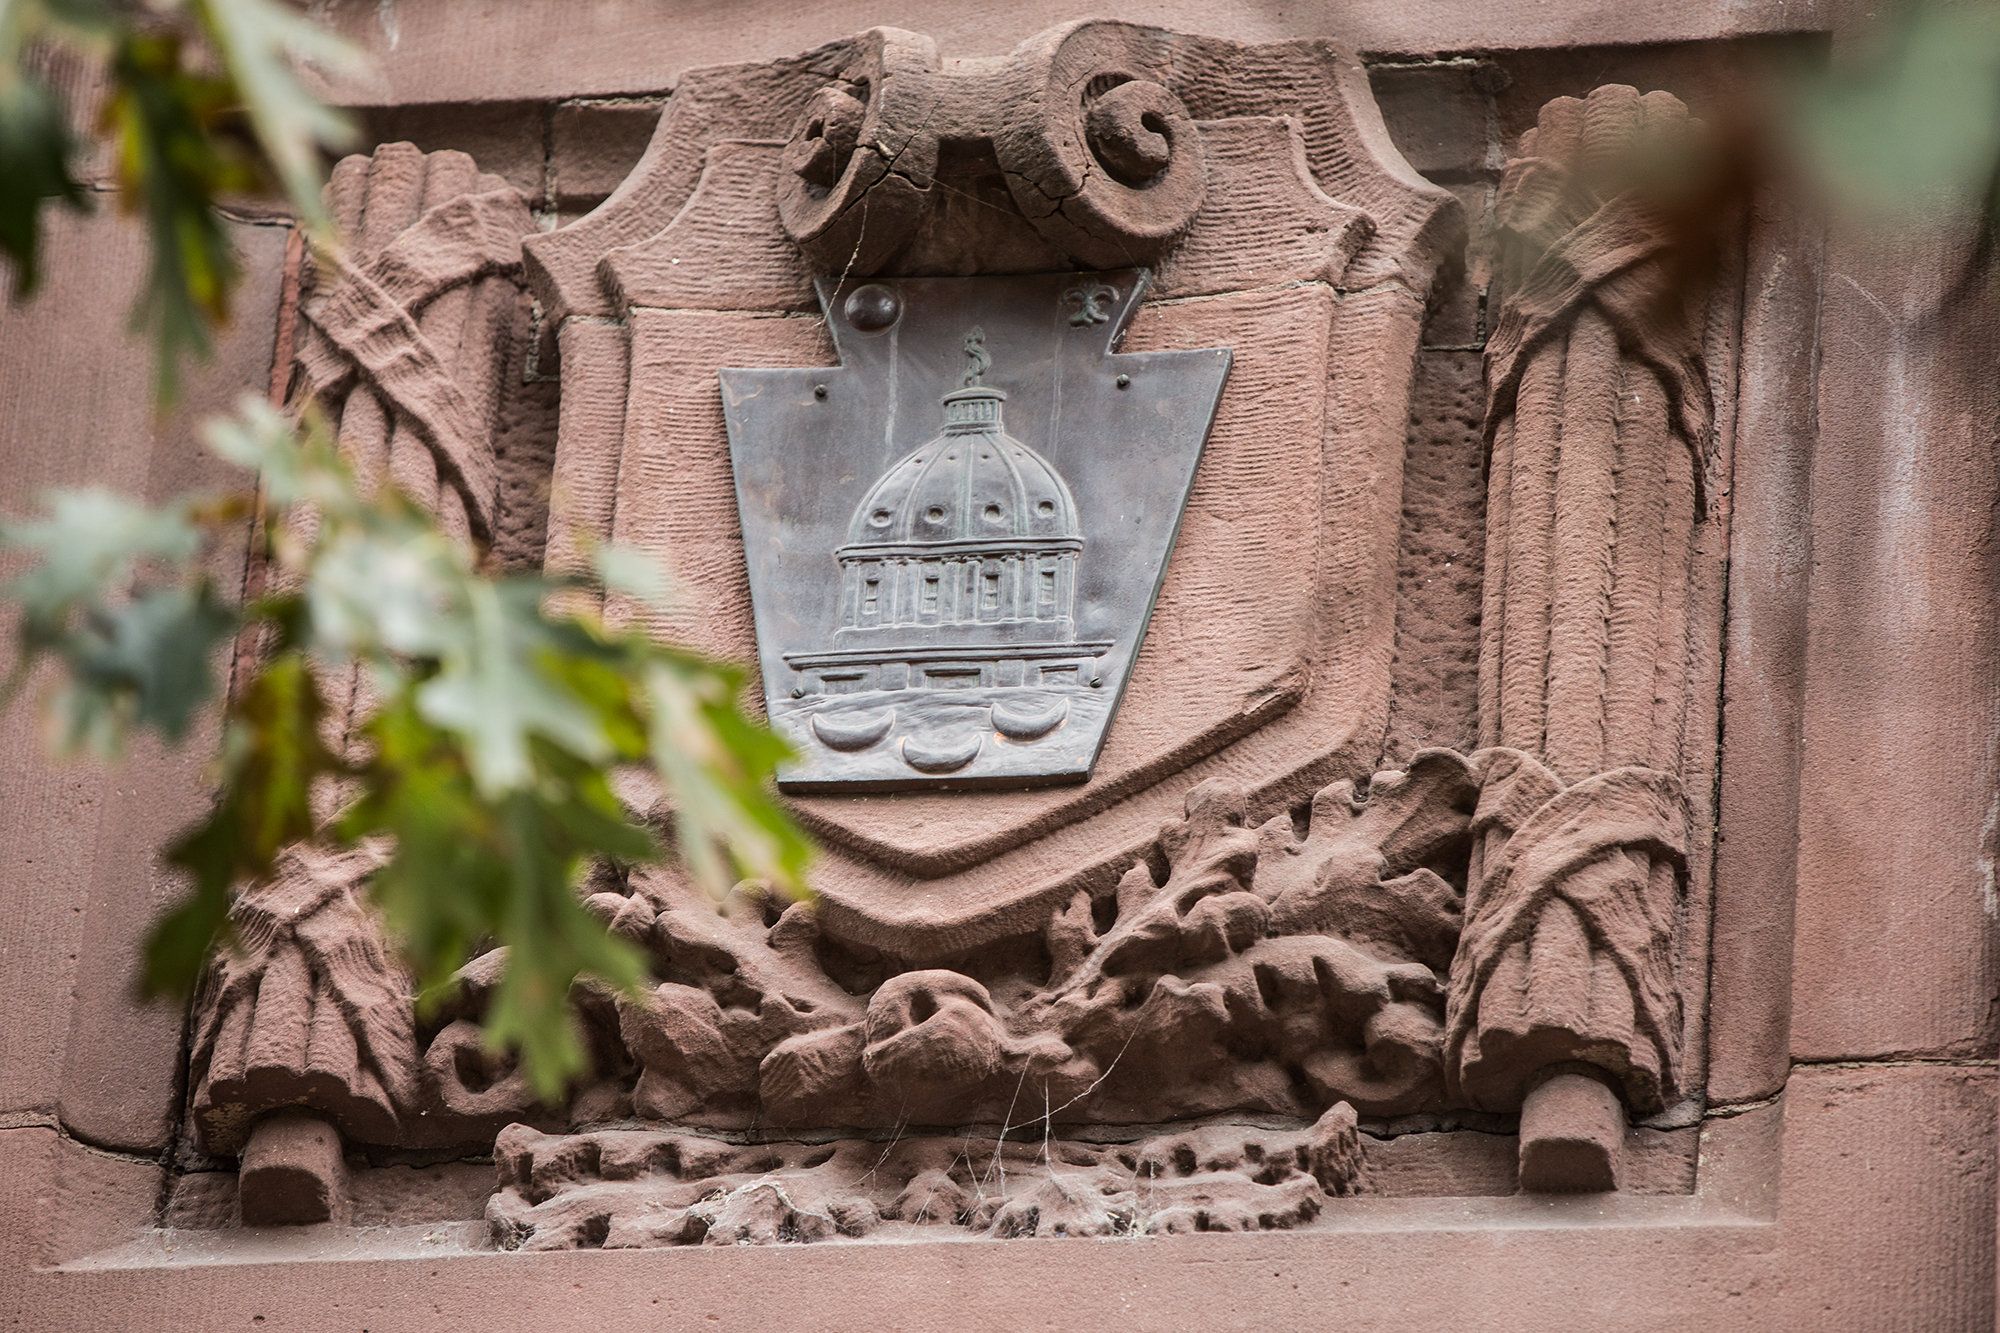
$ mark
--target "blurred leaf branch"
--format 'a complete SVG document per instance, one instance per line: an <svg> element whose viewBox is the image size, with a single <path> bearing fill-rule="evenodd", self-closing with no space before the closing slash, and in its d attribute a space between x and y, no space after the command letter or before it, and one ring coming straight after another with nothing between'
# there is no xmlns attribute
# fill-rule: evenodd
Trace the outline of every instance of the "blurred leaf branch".
<svg viewBox="0 0 2000 1333"><path fill-rule="evenodd" d="M62 746L114 753L136 729L179 741L218 692L215 663L223 646L247 631L267 640L258 668L226 701L216 804L165 853L190 887L148 938L143 985L151 993L187 994L217 941L226 941L234 891L271 875L284 848L309 841L377 848L384 859L367 886L425 993L435 993L478 946L505 947L508 965L486 1020L491 1042L519 1048L538 1090L552 1097L584 1060L565 1002L579 975L632 987L643 977L640 956L584 910L574 888L591 862L652 863L672 848L717 893L745 878L801 893L809 846L766 791L783 745L737 710L743 673L582 613L552 612L553 594L580 587L647 597L657 581L630 552L603 550L591 579L489 575L421 509L393 490L366 497L310 416L302 436L267 402L246 396L236 417L211 422L207 439L217 454L262 476L261 496L229 495L149 507L96 490L58 494L40 519L7 525L0 536L34 560L9 589L21 609L20 657L10 689L45 659L60 668L53 710ZM205 550L258 520L275 590L235 606L204 570ZM613 771L632 764L657 773L674 814L670 837L629 818L613 787ZM357 669L361 696L348 734L347 688Z"/></svg>
<svg viewBox="0 0 2000 1333"><path fill-rule="evenodd" d="M186 995L228 932L235 894L272 875L285 848L307 842L371 849L381 862L365 886L426 997L437 994L475 949L504 948L507 967L485 1017L489 1042L518 1049L536 1090L553 1098L585 1059L567 1001L579 976L630 987L642 978L641 958L581 907L576 884L592 862L626 865L677 855L717 894L741 877L800 894L809 846L768 790L783 745L738 709L743 672L580 614L553 611L552 595L580 586L642 600L659 596L659 571L635 553L603 549L590 579L499 576L395 490L365 494L310 414L302 428L254 396L206 429L213 450L259 476L256 492L146 505L99 490L55 493L37 518L0 525L0 542L27 568L4 589L17 611L17 658L5 695L45 680L57 747L112 755L143 731L178 744L222 692L215 665L237 641L261 649L224 699L214 808L164 852L189 887L148 935L142 983L147 992ZM44 70L51 50L91 64L106 89L96 131L112 148L119 205L142 219L152 254L132 326L151 340L158 400L172 399L184 361L206 355L240 276L219 206L237 194L278 191L319 247L337 247L319 196L324 156L353 139L347 120L308 94L297 64L349 71L358 58L282 0L0 0L0 245L22 300L37 289L48 208L88 209L95 197L77 171L83 145ZM241 540L246 527L261 535L270 591L241 603L206 572L217 543ZM671 822L660 830L630 817L612 782L626 765L654 774Z"/></svg>
<svg viewBox="0 0 2000 1333"><path fill-rule="evenodd" d="M1795 81L1781 107L1778 150L1837 207L1876 216L1935 216L1972 209L1991 216L2000 211L2000 8L1987 3L1949 4L1930 0L1890 10L1882 24L1862 36L1830 67Z"/></svg>
<svg viewBox="0 0 2000 1333"><path fill-rule="evenodd" d="M359 71L363 57L282 0L0 0L0 253L12 262L17 298L32 294L40 279L42 214L50 203L85 210L93 196L74 171L84 145L44 71L49 56L60 53L97 71L105 93L95 132L110 146L121 208L143 216L152 252L147 281L133 308L133 328L152 337L156 350L156 391L163 400L174 397L182 362L210 352L210 328L226 321L239 273L217 206L228 197L278 192L317 241L332 243L319 197L321 154L350 146L356 134L348 119L310 95L296 67L308 61L330 74Z"/></svg>

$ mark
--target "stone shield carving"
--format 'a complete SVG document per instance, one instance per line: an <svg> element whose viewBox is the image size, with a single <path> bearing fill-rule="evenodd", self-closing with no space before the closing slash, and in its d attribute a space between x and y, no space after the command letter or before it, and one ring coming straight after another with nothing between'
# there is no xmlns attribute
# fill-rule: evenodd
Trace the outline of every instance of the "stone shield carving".
<svg viewBox="0 0 2000 1333"><path fill-rule="evenodd" d="M779 780L790 791L1022 786L1088 777L1139 650L1228 365L1227 349L1111 354L1149 275L1133 270L1108 274L822 283L821 293L842 364L833 368L721 370L767 712L798 753Z"/></svg>
<svg viewBox="0 0 2000 1333"><path fill-rule="evenodd" d="M1229 348L1233 359L1142 642L1143 600L1116 608L1125 629L1078 630L1070 642L1136 643L1120 703L1086 781L979 794L935 790L796 795L795 811L826 847L816 878L823 927L839 939L930 960L1031 931L1081 887L1106 893L1202 779L1240 781L1259 805L1289 804L1374 766L1387 709L1402 444L1418 335L1432 275L1458 224L1452 197L1413 175L1388 143L1358 63L1318 43L1253 48L1115 23L1083 23L1045 33L1001 64L947 61L915 35L872 32L790 62L693 74L678 91L633 179L596 214L528 244L533 282L561 332L563 418L550 527L553 559L594 535L653 551L668 564L683 598L676 608L614 607L666 637L738 660L759 657L751 568L772 553L745 525L724 411L724 367L797 368L790 383L828 386L827 415L838 412L864 352L845 330L836 355L814 280L907 281L1049 272L1106 283L1118 293L1049 310L1062 336L1101 340L1128 318L1121 356ZM863 491L940 427L943 392L958 385L964 336L984 313L937 334L937 364L893 440L874 425L875 457L820 473L829 494L823 532L804 553L832 588ZM986 323L1009 431L1050 460L1079 497L1093 484L1022 411L1045 411L1017 389L998 321ZM1045 158L1095 182L1089 162L1117 161L1130 184L1098 181L1073 201L1051 165L1036 209L1021 204L1023 162ZM802 646L765 649L763 692L782 722ZM817 205L851 192L840 226L868 217L864 236L835 247ZM1151 285L1138 296L1106 259L1120 249L1151 264ZM1176 182L1172 215L1149 209L1148 172ZM859 129L838 96L866 95ZM856 723L833 734L862 745L870 728ZM1086 527L1080 569L1095 555Z"/></svg>

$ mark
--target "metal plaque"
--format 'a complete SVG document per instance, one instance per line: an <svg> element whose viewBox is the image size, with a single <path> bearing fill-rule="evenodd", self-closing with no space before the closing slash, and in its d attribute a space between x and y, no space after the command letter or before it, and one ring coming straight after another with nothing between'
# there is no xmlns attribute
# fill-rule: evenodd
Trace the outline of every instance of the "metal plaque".
<svg viewBox="0 0 2000 1333"><path fill-rule="evenodd" d="M1149 281L1143 269L1107 273L821 282L819 292L841 363L837 368L723 369L721 379L769 720L798 752L779 782L792 792L1014 787L1087 780L1140 647L1231 360L1227 348L1118 354L1115 348Z"/></svg>

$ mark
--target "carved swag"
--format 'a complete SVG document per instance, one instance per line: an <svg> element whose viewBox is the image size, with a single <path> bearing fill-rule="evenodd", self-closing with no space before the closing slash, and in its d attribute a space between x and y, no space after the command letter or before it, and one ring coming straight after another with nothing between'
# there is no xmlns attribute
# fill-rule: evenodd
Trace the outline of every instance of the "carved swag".
<svg viewBox="0 0 2000 1333"><path fill-rule="evenodd" d="M668 872L601 869L584 888L590 907L651 959L651 988L637 997L578 988L597 1068L562 1107L536 1107L521 1080L481 1051L474 1022L500 957L472 959L449 1009L422 1026L357 892L368 858L298 856L238 909L245 952L222 960L195 1028L194 1117L209 1151L247 1154L262 1115L302 1107L355 1144L493 1150L501 1179L488 1213L501 1246L564 1247L825 1239L944 1224L1001 1236L1297 1226L1369 1183L1359 1128L1520 1115L1524 1186L1608 1188L1628 1115L1649 1116L1683 1098L1685 903L1702 814L1686 792L1713 764L1692 704L1709 614L1692 594L1712 450L1705 290L1688 291L1672 227L1603 168L1638 140L1689 133L1678 102L1617 87L1551 103L1506 170L1495 209L1495 330L1487 349L1489 490L1477 749L1429 749L1382 773L1398 490L1415 348L1432 276L1453 242L1453 203L1395 156L1353 58L1311 42L1254 48L1109 22L1057 28L1001 59L942 61L928 39L881 29L778 65L691 73L629 185L594 215L527 242L526 274L561 334L564 386L550 560L567 559L561 531L647 541L645 506L675 503L673 560L721 530L690 624L657 626L740 656L743 618L715 370L757 356L824 364L811 320L813 276L1154 268L1152 347L1236 340L1238 361L1202 469L1220 473L1298 448L1309 516L1289 583L1263 549L1235 555L1200 483L1160 603L1170 628L1213 562L1268 571L1212 594L1297 636L1298 667L1153 757L1119 755L1081 792L801 800L829 847L817 902L787 906L746 885L718 906ZM534 230L518 199L459 157L393 145L341 165L329 196L357 243L351 269L317 275L298 364L304 384L339 403L343 449L423 496L469 542L492 538L494 399L520 297L521 238ZM982 841L897 842L991 799L1003 818Z"/></svg>

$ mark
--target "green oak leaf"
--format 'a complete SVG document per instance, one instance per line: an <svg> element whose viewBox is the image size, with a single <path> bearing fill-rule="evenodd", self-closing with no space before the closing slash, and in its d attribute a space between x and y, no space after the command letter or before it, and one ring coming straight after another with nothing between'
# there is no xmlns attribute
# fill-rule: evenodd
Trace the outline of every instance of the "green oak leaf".
<svg viewBox="0 0 2000 1333"><path fill-rule="evenodd" d="M1798 90L1794 131L1807 161L1845 203L1874 211L1914 208L1935 210L1940 200L1970 201L1992 209L2000 176L2000 13L1989 6L1948 7L1932 3L1912 6L1880 35L1877 42Z"/></svg>
<svg viewBox="0 0 2000 1333"><path fill-rule="evenodd" d="M324 740L327 706L306 653L296 647L277 652L245 685L233 705L224 732L221 789L210 815L170 845L163 860L186 876L190 887L185 898L155 924L148 936L140 987L148 995L186 995L194 985L209 952L225 937L232 894L237 887L269 876L283 848L312 839L317 831L313 801L315 786L346 771Z"/></svg>
<svg viewBox="0 0 2000 1333"><path fill-rule="evenodd" d="M141 564L159 564L178 576L199 552L203 535L184 508L156 508L102 489L60 491L45 498L45 514L41 518L0 523L0 545L16 549L31 559L30 567L7 583L0 593L20 607L19 639L20 661L4 691L10 695L21 683L26 667L42 652L64 656L74 646L75 620L84 611L104 612L104 599L122 593Z"/></svg>
<svg viewBox="0 0 2000 1333"><path fill-rule="evenodd" d="M68 654L76 685L112 698L130 698L136 724L154 729L172 743L183 739L197 713L214 696L214 660L217 649L235 633L239 621L235 610L221 601L206 580L194 584L170 586L144 592L125 604L93 610L73 638Z"/></svg>
<svg viewBox="0 0 2000 1333"><path fill-rule="evenodd" d="M474 581L464 588L464 614L453 641L440 655L437 674L419 688L416 703L427 720L456 733L465 743L473 779L484 795L493 799L525 787L532 775L529 748L535 738L544 738L593 763L605 763L613 757L614 745L599 716L563 684L546 660L551 648L540 614L545 590L537 581Z"/></svg>
<svg viewBox="0 0 2000 1333"><path fill-rule="evenodd" d="M61 102L40 79L25 71L0 72L0 180L7 183L0 190L0 254L11 260L14 273L13 298L18 301L32 296L39 283L40 222L44 205L55 200L80 213L89 209L88 192L70 175L70 163L79 149Z"/></svg>

